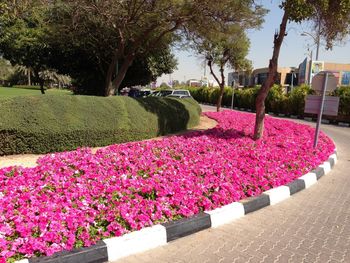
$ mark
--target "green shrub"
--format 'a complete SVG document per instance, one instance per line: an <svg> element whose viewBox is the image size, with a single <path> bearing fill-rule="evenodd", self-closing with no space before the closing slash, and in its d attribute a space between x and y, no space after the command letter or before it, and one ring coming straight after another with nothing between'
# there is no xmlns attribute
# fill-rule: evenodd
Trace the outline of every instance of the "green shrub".
<svg viewBox="0 0 350 263"><path fill-rule="evenodd" d="M236 107L248 109L255 110L255 102L256 98L259 88L255 87L256 88L237 89L235 89L234 100L234 106Z"/></svg>
<svg viewBox="0 0 350 263"><path fill-rule="evenodd" d="M267 96L265 103L267 112L283 113L284 111L284 106L286 98L286 96L281 86L277 85L274 85L270 90Z"/></svg>
<svg viewBox="0 0 350 263"><path fill-rule="evenodd" d="M290 114L298 116L303 116L304 112L305 102L306 96L310 94L312 94L315 92L307 85L300 85L302 86L295 87L288 96L286 103L287 106L288 104L288 109L285 113Z"/></svg>
<svg viewBox="0 0 350 263"><path fill-rule="evenodd" d="M225 87L224 92L222 103L223 106L227 106L229 107L231 106L232 98L232 87Z"/></svg>
<svg viewBox="0 0 350 263"><path fill-rule="evenodd" d="M340 97L339 114L340 115L349 116L349 120L350 118L350 86L342 86L334 91L334 95Z"/></svg>
<svg viewBox="0 0 350 263"><path fill-rule="evenodd" d="M120 96L114 97L72 96L64 96L46 95L44 96L21 96L2 98L0 106L0 155L4 155L24 153L43 153L68 150L83 146L103 146L111 144L145 139L178 131L195 126L199 122L200 110L198 103L191 99L155 98L135 99Z"/></svg>
<svg viewBox="0 0 350 263"><path fill-rule="evenodd" d="M275 85L271 88L265 102L266 112L282 113L289 115L304 116L305 99L307 95L315 93L308 85L303 85L295 87L291 93L286 94L281 86ZM252 88L236 89L234 91L234 107L256 110L255 107L255 102L260 86L257 86ZM332 120L350 122L350 86L343 86L334 91L331 95L339 96L340 100L339 113L337 117L333 117L327 116L327 118ZM219 88L204 87L200 88L188 87L181 87L183 88L187 88L191 93L194 99L201 103L205 103L216 104ZM231 106L232 87L226 87L224 93L222 105L225 106Z"/></svg>

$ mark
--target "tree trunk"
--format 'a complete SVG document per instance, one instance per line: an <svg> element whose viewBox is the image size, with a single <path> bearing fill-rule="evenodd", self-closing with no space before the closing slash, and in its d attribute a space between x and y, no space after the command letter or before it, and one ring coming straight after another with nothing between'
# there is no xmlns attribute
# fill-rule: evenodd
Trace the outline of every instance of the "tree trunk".
<svg viewBox="0 0 350 263"><path fill-rule="evenodd" d="M220 93L218 99L216 107L217 105L217 112L219 112L222 104L222 100L224 91L224 85L221 85L220 83Z"/></svg>
<svg viewBox="0 0 350 263"><path fill-rule="evenodd" d="M224 71L224 67L222 64L220 68L221 78L221 82L219 84L220 90L218 99L217 104L217 112L219 112L222 104L223 94L224 94L225 80Z"/></svg>
<svg viewBox="0 0 350 263"><path fill-rule="evenodd" d="M263 135L264 126L265 110L265 100L267 96L269 91L273 86L278 75L277 76L278 65L278 61L280 50L283 40L286 35L286 28L289 16L286 10L284 13L280 27L279 32L276 32L274 38L274 43L273 54L271 59L269 63L269 67L268 76L266 80L259 91L256 100L256 116L254 134L254 139L256 140L260 139Z"/></svg>
<svg viewBox="0 0 350 263"><path fill-rule="evenodd" d="M112 77L114 72L116 68L117 59L112 59L114 60L110 63L105 80L105 85L104 96L109 96L112 88Z"/></svg>
<svg viewBox="0 0 350 263"><path fill-rule="evenodd" d="M134 56L127 56L123 61L121 68L120 68L116 77L113 81L112 86L109 92L109 96L115 95L115 92L120 89L119 88L126 75L127 71L131 65L134 59Z"/></svg>
<svg viewBox="0 0 350 263"><path fill-rule="evenodd" d="M41 94L45 94L44 84L44 80L40 77L39 72L38 70L34 70L34 74L36 78L39 82Z"/></svg>
<svg viewBox="0 0 350 263"><path fill-rule="evenodd" d="M220 68L221 76L221 82L218 78L214 72L212 66L212 61L210 60L208 60L208 64L210 71L210 72L218 84L220 88L218 100L216 105L217 107L217 112L221 111L220 110L222 99L224 91L224 87L225 83L223 64Z"/></svg>
<svg viewBox="0 0 350 263"><path fill-rule="evenodd" d="M27 72L28 82L28 86L31 86L31 70L29 67Z"/></svg>
<svg viewBox="0 0 350 263"><path fill-rule="evenodd" d="M40 88L41 94L45 94L44 84L44 80L40 79L39 78Z"/></svg>
<svg viewBox="0 0 350 263"><path fill-rule="evenodd" d="M41 94L45 94L44 81L42 80L39 81L40 85L40 88Z"/></svg>

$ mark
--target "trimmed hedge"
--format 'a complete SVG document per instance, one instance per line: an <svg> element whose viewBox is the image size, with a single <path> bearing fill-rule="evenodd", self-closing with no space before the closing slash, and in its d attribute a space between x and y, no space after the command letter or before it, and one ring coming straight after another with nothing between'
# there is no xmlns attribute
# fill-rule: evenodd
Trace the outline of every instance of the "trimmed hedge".
<svg viewBox="0 0 350 263"><path fill-rule="evenodd" d="M180 131L198 124L201 110L197 102L192 99L157 98L153 97L142 99L134 99L122 96L109 97L77 96L64 96L46 95L44 96L21 96L2 98L0 105L0 155L5 155L25 153L42 153L69 150L84 146L103 146L111 144L152 138L157 136Z"/></svg>
<svg viewBox="0 0 350 263"><path fill-rule="evenodd" d="M333 94L340 97L339 114L343 116L350 116L350 86L343 86L335 90Z"/></svg>
<svg viewBox="0 0 350 263"><path fill-rule="evenodd" d="M279 85L273 86L268 95L265 102L266 112L270 112L303 117L304 115L311 116L310 114L304 114L305 97L309 94L313 94L313 90L309 86L305 85L295 87L291 93L285 94L283 90ZM330 95L335 95L340 97L339 115L337 117L325 116L325 118L336 121L350 122L350 86L344 86L339 88ZM255 88L235 89L234 100L234 107L255 110L255 100L260 87L253 87ZM193 98L199 102L203 103L216 104L219 89L210 87L194 88L196 87L187 87ZM226 87L224 93L222 105L225 106L231 106L232 88L230 87Z"/></svg>

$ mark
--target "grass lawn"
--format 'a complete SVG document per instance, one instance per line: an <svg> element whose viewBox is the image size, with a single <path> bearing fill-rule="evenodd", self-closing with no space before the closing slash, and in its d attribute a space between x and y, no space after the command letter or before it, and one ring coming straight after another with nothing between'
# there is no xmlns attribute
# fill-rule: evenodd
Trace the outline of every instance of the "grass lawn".
<svg viewBox="0 0 350 263"><path fill-rule="evenodd" d="M30 88L4 87L0 87L0 98L2 97L26 95L41 95L41 93L39 87L36 90L36 87ZM47 95L48 94L63 95L67 95L72 94L72 92L68 90L52 89L48 89L50 90L46 90Z"/></svg>

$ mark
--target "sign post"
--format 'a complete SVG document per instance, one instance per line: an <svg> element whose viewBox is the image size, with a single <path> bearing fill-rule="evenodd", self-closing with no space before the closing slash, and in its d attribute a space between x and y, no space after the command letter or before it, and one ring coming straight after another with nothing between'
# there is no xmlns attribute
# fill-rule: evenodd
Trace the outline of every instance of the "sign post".
<svg viewBox="0 0 350 263"><path fill-rule="evenodd" d="M313 147L316 148L317 146L319 135L320 127L322 119L323 110L324 106L324 102L327 89L328 77L328 72L325 73L324 81L323 85L322 92L321 104L319 109L317 122L316 127L315 135L314 139L314 143Z"/></svg>
<svg viewBox="0 0 350 263"><path fill-rule="evenodd" d="M316 148L317 146L319 135L322 118L322 114L337 116L338 112L339 104L339 97L334 97L326 96L326 92L334 90L337 86L338 80L333 73L329 72L319 72L312 80L312 88L316 91L321 92L321 96L313 95L308 95L306 99L305 109L304 112L309 113L318 114L313 147Z"/></svg>
<svg viewBox="0 0 350 263"><path fill-rule="evenodd" d="M236 84L236 80L233 80L232 92L231 103L231 109L233 109L234 99L234 92Z"/></svg>

